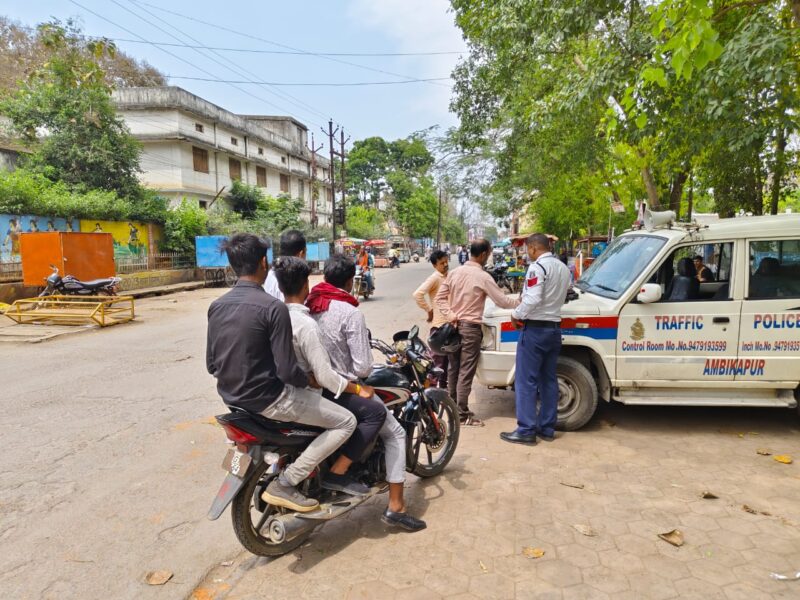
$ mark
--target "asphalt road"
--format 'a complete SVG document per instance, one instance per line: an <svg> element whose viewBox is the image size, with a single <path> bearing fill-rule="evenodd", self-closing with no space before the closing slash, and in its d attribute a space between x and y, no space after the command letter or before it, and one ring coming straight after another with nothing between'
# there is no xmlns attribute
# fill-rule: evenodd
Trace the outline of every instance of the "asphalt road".
<svg viewBox="0 0 800 600"><path fill-rule="evenodd" d="M0 419L3 443L0 471L0 599L180 598L188 595L208 570L242 551L233 534L228 513L214 523L204 518L224 474L220 466L226 449L222 432L215 424L212 416L225 411L204 365L206 306L225 290L209 289L138 301L136 323L62 337L40 344L1 344L0 355L3 410ZM377 273L378 294L363 305L374 335L390 338L393 331L409 328L411 321L425 322L409 295L431 267L420 263ZM146 571L167 569L175 575L163 588L143 584Z"/></svg>
<svg viewBox="0 0 800 600"><path fill-rule="evenodd" d="M0 344L3 449L0 464L0 598L250 600L296 598L460 598L682 598L796 598L798 582L773 582L768 573L800 570L800 431L796 414L782 410L605 406L586 428L532 448L503 444L497 434L514 426L513 393L475 388L474 408L487 427L462 431L456 456L441 477L423 481L409 475L406 494L414 513L428 520L428 530L412 535L394 534L378 521L386 498L374 497L347 517L322 526L304 547L274 561L245 554L235 539L227 512L215 523L204 518L223 476L224 435L212 418L224 410L204 365L206 307L225 290L203 290L141 301L135 323L35 344ZM430 269L425 263L378 271L376 297L361 304L374 335L384 338L417 322L424 329L424 316L409 296ZM153 587L142 582L146 571L168 570L175 574L165 586ZM682 531L686 544L677 549L656 536L673 528ZM761 452L794 455L795 464L781 464ZM523 548L544 551L538 560L522 555ZM714 492L718 499L700 499L702 491Z"/></svg>

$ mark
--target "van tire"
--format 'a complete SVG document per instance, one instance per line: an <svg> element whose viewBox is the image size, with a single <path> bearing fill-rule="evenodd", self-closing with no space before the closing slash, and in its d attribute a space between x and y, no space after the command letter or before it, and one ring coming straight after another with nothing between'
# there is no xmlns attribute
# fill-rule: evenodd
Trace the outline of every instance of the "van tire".
<svg viewBox="0 0 800 600"><path fill-rule="evenodd" d="M588 423L596 411L598 403L598 392L596 383L590 371L585 366L575 359L563 356L558 356L557 369L559 393L559 403L557 429L565 431L573 431L581 428Z"/></svg>

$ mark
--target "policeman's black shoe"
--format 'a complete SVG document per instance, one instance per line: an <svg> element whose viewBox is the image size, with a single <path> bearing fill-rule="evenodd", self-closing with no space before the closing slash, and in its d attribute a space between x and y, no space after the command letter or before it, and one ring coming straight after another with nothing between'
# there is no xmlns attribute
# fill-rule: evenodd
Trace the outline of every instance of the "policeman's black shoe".
<svg viewBox="0 0 800 600"><path fill-rule="evenodd" d="M530 445L534 445L536 442L536 435L533 434L529 435L524 435L516 431L512 432L504 432L500 433L500 438L507 442Z"/></svg>
<svg viewBox="0 0 800 600"><path fill-rule="evenodd" d="M556 438L555 434L553 433L552 435L548 435L540 434L538 436L541 441L548 442L553 442Z"/></svg>
<svg viewBox="0 0 800 600"><path fill-rule="evenodd" d="M387 507L381 518L382 522L391 526L397 526L408 531L414 532L422 530L427 527L425 521L416 518L406 513L401 513L390 511Z"/></svg>

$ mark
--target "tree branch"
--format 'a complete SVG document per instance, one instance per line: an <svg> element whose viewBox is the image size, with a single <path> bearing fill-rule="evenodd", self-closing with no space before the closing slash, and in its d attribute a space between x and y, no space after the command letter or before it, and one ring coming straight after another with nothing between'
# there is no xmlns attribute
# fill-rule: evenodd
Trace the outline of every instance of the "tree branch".
<svg viewBox="0 0 800 600"><path fill-rule="evenodd" d="M712 18L716 21L729 12L736 9L749 7L752 8L773 3L775 0L743 0L721 8Z"/></svg>

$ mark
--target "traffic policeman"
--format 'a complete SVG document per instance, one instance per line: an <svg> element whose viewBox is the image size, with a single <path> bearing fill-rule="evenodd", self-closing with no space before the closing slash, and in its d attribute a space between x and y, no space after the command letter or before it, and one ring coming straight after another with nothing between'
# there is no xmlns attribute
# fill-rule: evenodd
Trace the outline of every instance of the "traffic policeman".
<svg viewBox="0 0 800 600"><path fill-rule="evenodd" d="M531 262L526 275L521 303L512 313L512 319L520 332L516 353L516 365L515 384L517 427L514 432L504 432L499 435L503 440L514 443L535 444L538 437L544 441L554 440L559 395L556 371L557 361L562 343L560 327L562 306L565 302L571 279L568 267L550 252L550 241L546 235L536 232L526 239L527 252ZM539 409L537 412L537 396L539 401Z"/></svg>

